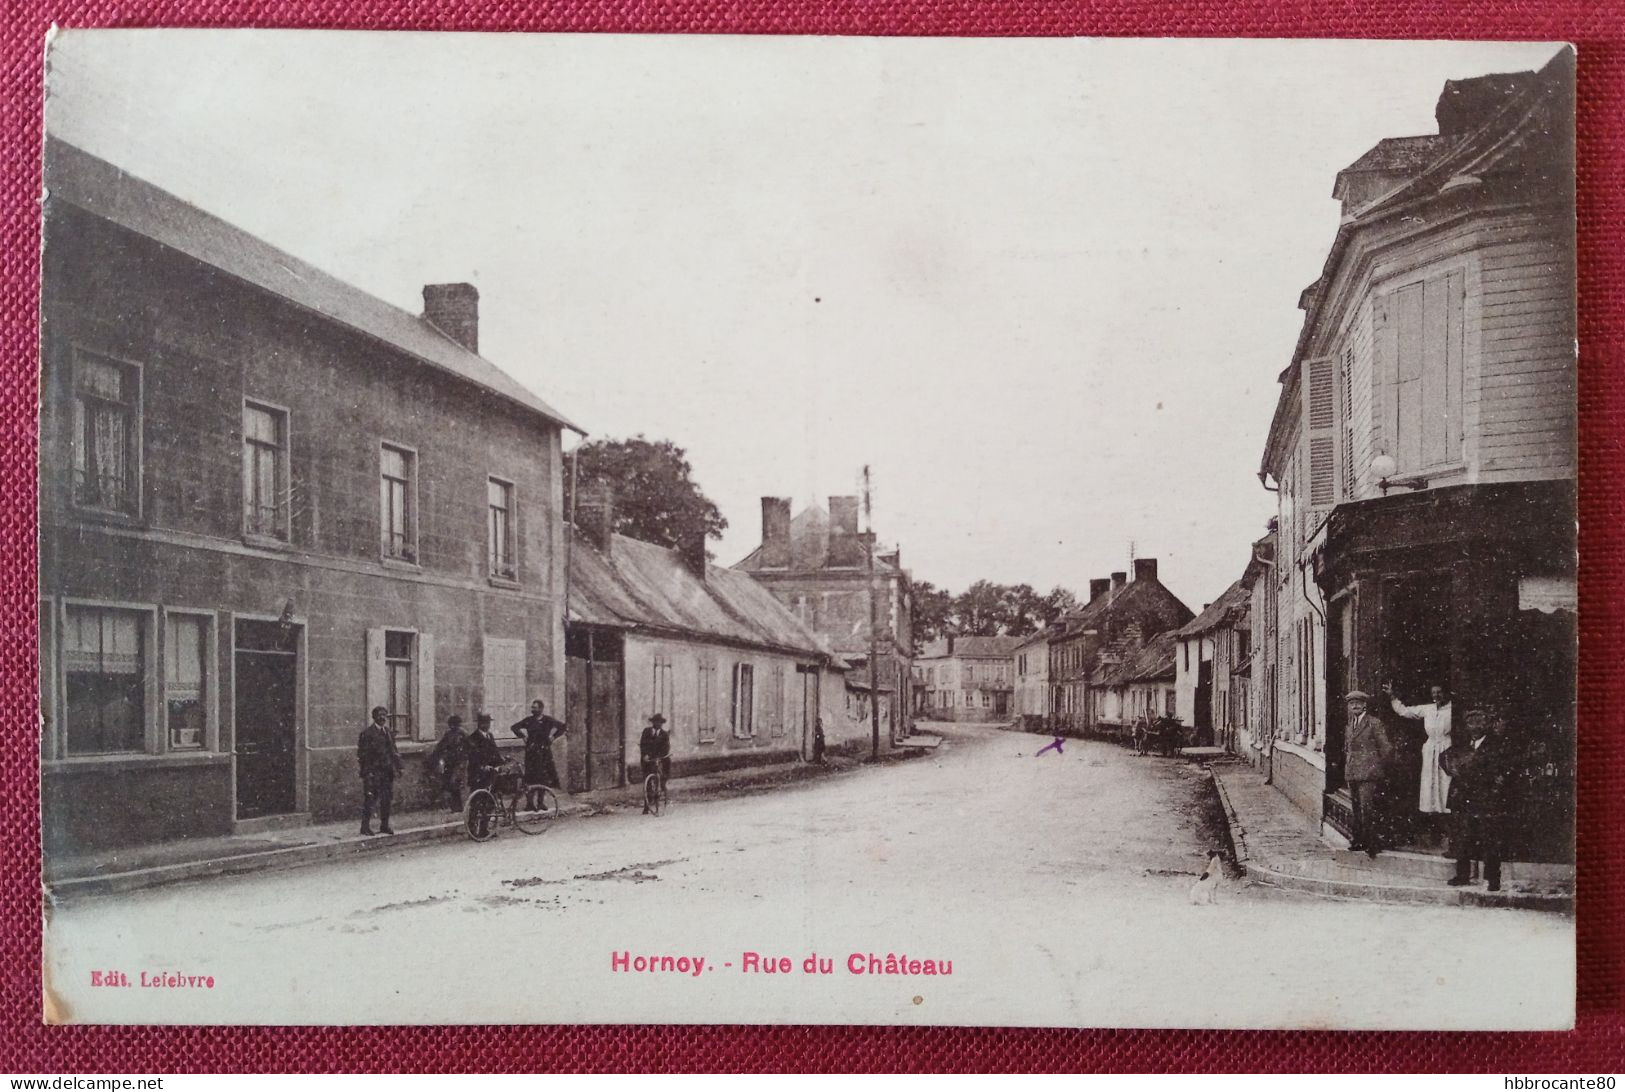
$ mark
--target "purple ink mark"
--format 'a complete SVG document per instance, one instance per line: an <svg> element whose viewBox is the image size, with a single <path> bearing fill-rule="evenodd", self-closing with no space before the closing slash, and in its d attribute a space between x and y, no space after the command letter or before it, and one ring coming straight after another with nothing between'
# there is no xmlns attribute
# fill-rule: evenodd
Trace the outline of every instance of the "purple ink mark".
<svg viewBox="0 0 1625 1092"><path fill-rule="evenodd" d="M1064 754L1063 741L1063 737L1054 737L1053 742L1035 753L1035 757L1043 754L1053 749L1058 754Z"/></svg>

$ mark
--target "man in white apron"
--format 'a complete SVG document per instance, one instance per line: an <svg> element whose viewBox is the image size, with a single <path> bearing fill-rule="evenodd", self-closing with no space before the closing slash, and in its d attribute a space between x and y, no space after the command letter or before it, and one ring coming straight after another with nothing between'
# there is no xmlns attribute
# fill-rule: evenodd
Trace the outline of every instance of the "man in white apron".
<svg viewBox="0 0 1625 1092"><path fill-rule="evenodd" d="M1394 713L1401 717L1422 722L1426 737L1422 748L1418 810L1425 814L1448 814L1447 797L1450 780L1441 763L1442 754L1451 747L1452 704L1447 691L1440 685L1430 687L1431 702L1412 706L1403 705L1394 694L1392 683L1383 686L1384 693L1389 697Z"/></svg>

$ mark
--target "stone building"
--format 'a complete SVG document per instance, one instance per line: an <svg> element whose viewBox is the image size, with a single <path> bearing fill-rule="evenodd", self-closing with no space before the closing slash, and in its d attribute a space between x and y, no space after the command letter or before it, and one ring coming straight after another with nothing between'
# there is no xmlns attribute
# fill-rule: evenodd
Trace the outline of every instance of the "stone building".
<svg viewBox="0 0 1625 1092"><path fill-rule="evenodd" d="M1259 472L1279 487L1277 585L1277 737L1273 750L1273 783L1336 838L1347 836L1351 817L1343 770L1343 693L1392 683L1404 701L1417 702L1434 682L1450 687L1459 709L1480 704L1504 715L1526 757L1516 853L1550 858L1571 853L1575 668L1576 417L1573 51L1564 49L1543 70L1447 82L1436 106L1439 134L1383 140L1339 174L1333 194L1342 204L1342 219L1321 275L1299 299L1306 318L1281 390Z"/></svg>
<svg viewBox="0 0 1625 1092"><path fill-rule="evenodd" d="M1237 708L1233 693L1234 665L1249 654L1250 626L1249 620L1250 596L1239 578L1192 620L1173 633L1177 643L1176 714L1181 723L1191 730L1189 736L1200 746L1222 746L1232 750L1244 711Z"/></svg>
<svg viewBox="0 0 1625 1092"><path fill-rule="evenodd" d="M756 579L830 647L851 670L848 676L854 687L853 704L867 707L871 695L879 695L883 717L880 727L882 747L890 747L907 736L911 726L910 680L913 656L912 597L909 574L902 566L900 549L877 545L872 531L859 531L859 498L852 496L831 496L827 510L812 504L792 518L790 500L778 497L762 497L762 544L733 566ZM877 664L870 665L872 600ZM872 584L869 569L869 552L873 552Z"/></svg>
<svg viewBox="0 0 1625 1092"><path fill-rule="evenodd" d="M1093 731L1102 719L1118 726L1120 718L1103 683L1152 639L1191 620L1192 611L1158 580L1158 561L1153 558L1135 559L1132 582L1125 571L1089 581L1090 600L1058 621L1049 643L1052 720L1058 728L1078 734Z"/></svg>
<svg viewBox="0 0 1625 1092"><path fill-rule="evenodd" d="M1051 635L1048 630L1040 630L1024 640L1012 652L1015 676L1014 689L1014 711L1025 727L1038 731L1047 720L1050 699L1048 643Z"/></svg>
<svg viewBox="0 0 1625 1092"><path fill-rule="evenodd" d="M1024 642L1022 638L1003 636L958 636L950 635L928 644L914 661L917 678L924 684L925 702L922 715L935 720L994 722L1007 722L1014 718L1015 648Z"/></svg>
<svg viewBox="0 0 1625 1092"><path fill-rule="evenodd" d="M422 779L412 776L446 716L486 710L516 720L532 696L562 708L564 681L560 430L573 427L559 412L478 354L478 295L470 285L427 286L422 316L399 310L81 150L52 139L47 146L44 238L39 593L44 829L48 845L83 849L220 834L360 814L355 742L370 706L385 705L409 772L399 783L404 806L425 802Z"/></svg>

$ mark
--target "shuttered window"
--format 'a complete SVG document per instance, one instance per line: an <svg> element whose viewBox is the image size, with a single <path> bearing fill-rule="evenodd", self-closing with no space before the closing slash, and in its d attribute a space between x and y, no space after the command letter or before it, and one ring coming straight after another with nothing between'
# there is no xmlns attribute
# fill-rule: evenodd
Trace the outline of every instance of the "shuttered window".
<svg viewBox="0 0 1625 1092"><path fill-rule="evenodd" d="M1384 295L1378 309L1384 443L1402 475L1453 464L1461 459L1462 428L1465 277L1458 269L1401 286Z"/></svg>
<svg viewBox="0 0 1625 1092"><path fill-rule="evenodd" d="M731 719L734 735L740 738L748 738L754 735L754 670L752 665L747 663L734 664L732 683Z"/></svg>
<svg viewBox="0 0 1625 1092"><path fill-rule="evenodd" d="M703 658L698 661L696 697L696 725L698 742L705 743L715 741L717 732L716 715L717 683L717 662L711 658Z"/></svg>
<svg viewBox="0 0 1625 1092"><path fill-rule="evenodd" d="M1352 347L1346 347L1341 355L1340 372L1342 400L1341 425L1342 451L1342 494L1344 499L1355 499L1357 495L1357 479L1355 463L1353 384L1354 355Z"/></svg>
<svg viewBox="0 0 1625 1092"><path fill-rule="evenodd" d="M1335 362L1330 358L1316 358L1304 362L1302 387L1305 402L1306 504L1306 532L1318 526L1321 517L1336 501L1336 381Z"/></svg>

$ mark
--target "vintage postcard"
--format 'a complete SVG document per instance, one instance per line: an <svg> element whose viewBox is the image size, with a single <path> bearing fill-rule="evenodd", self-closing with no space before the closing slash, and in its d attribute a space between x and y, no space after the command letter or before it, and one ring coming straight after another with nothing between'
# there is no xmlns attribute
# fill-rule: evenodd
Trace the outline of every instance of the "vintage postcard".
<svg viewBox="0 0 1625 1092"><path fill-rule="evenodd" d="M1573 1026L1576 541L1575 50L1560 43L788 38L64 29L46 43L39 599L45 1020L62 1023L798 1023L1550 1030Z"/></svg>

